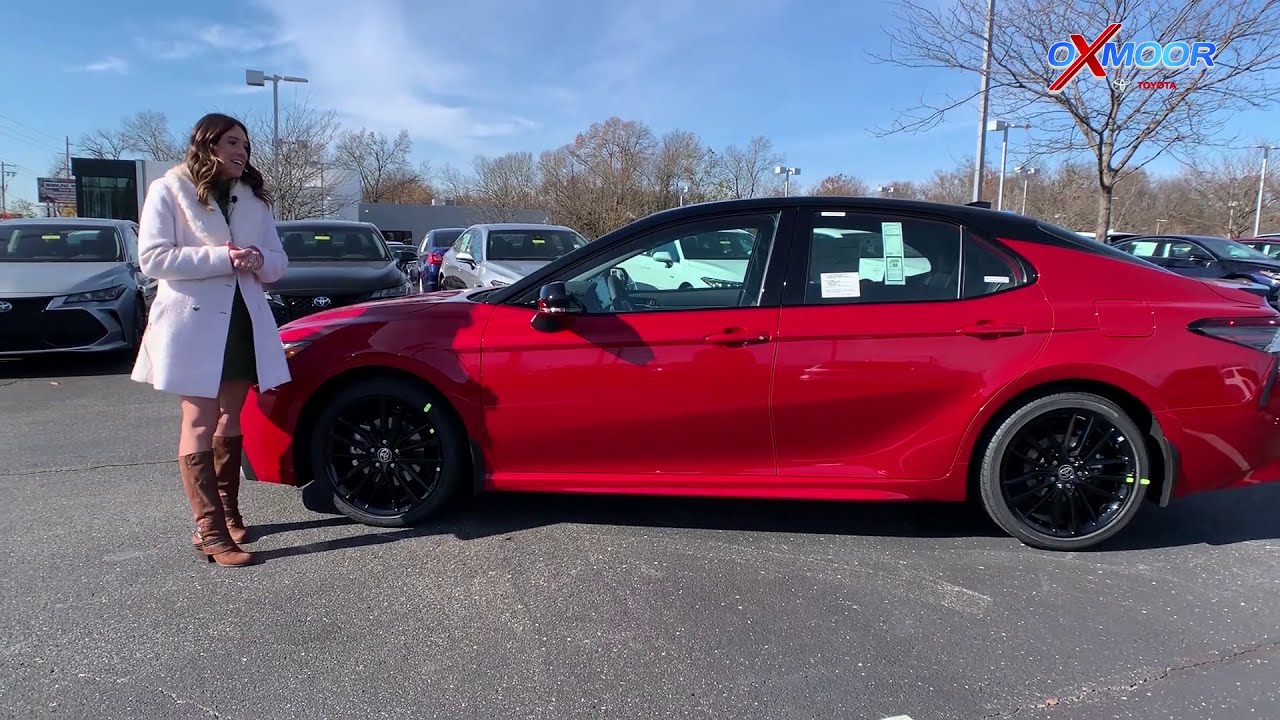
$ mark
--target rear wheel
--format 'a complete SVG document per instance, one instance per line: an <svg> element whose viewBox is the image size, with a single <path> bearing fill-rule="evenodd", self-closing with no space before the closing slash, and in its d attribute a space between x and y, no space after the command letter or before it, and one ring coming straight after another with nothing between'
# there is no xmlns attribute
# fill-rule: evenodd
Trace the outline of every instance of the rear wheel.
<svg viewBox="0 0 1280 720"><path fill-rule="evenodd" d="M1087 393L1063 393L1036 399L1016 410L994 433L983 457L980 480L981 497L988 513L1001 528L1028 545L1051 550L1079 550L1094 546L1120 532L1140 509L1151 465L1142 431L1120 407L1105 398Z"/></svg>
<svg viewBox="0 0 1280 720"><path fill-rule="evenodd" d="M410 526L438 512L456 495L466 476L465 431L437 395L419 384L396 378L378 378L358 382L342 390L319 410L312 432L310 450L313 476L332 497L337 510L358 523L383 527Z"/></svg>

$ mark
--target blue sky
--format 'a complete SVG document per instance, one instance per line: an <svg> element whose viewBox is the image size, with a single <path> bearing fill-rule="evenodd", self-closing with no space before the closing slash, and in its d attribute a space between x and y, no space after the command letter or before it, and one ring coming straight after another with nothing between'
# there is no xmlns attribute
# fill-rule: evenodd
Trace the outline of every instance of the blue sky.
<svg viewBox="0 0 1280 720"><path fill-rule="evenodd" d="M0 159L19 167L9 184L11 197L35 199L35 177L45 173L64 141L99 127L116 127L124 117L142 109L162 110L181 133L205 111L270 114L271 90L244 85L245 68L309 77L309 85L281 85L282 105L296 93L318 106L336 109L345 125L393 133L407 127L415 139L415 160L469 168L472 156L518 150L540 151L571 141L576 132L612 115L644 121L658 133L675 128L693 130L714 148L768 135L807 185L838 171L858 175L873 185L893 179L922 179L974 155L977 107L957 112L928 134L875 138L868 128L886 125L925 94L970 92L978 83L976 74L901 69L867 62L866 53L885 49L881 26L892 23L892 2L777 0L466 0L462 2L370 0L361 7L348 0L232 0L183 6L171 0L22 2L17 24L40 30L8 33L0 51L8 101L0 105ZM1252 135L1275 135L1275 114L1237 114L1229 130Z"/></svg>

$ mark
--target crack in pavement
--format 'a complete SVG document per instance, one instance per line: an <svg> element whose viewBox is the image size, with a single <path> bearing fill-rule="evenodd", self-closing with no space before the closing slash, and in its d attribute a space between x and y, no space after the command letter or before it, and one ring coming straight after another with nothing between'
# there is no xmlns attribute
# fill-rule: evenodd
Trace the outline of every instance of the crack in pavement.
<svg viewBox="0 0 1280 720"><path fill-rule="evenodd" d="M172 460L159 460L117 463L78 467L68 467L0 473L0 478L69 472L77 472L94 470L164 465L176 462L176 458Z"/></svg>
<svg viewBox="0 0 1280 720"><path fill-rule="evenodd" d="M76 678L89 680L106 685L136 684L142 687L162 694L170 698L176 705L191 705L212 717L221 720L232 720L231 716L220 713L213 709L191 700L186 699L173 692L161 687L136 682L132 677L107 678L81 671L74 672L67 669L38 656L32 656L36 664L48 667L51 672L68 676L73 674Z"/></svg>
<svg viewBox="0 0 1280 720"><path fill-rule="evenodd" d="M1051 698L1052 703L1044 701L1034 704L981 716L983 720L1014 717L1024 710L1039 710L1048 707L1063 707L1083 704L1088 700L1099 698L1112 694L1128 692L1145 685L1167 679L1173 674L1197 670L1207 667L1222 664L1248 656L1280 648L1280 640L1268 640L1261 643L1237 649L1224 655L1215 655L1205 659L1167 668L1160 672L1139 677L1136 681L1126 684L1120 684L1101 687L1085 687L1073 696Z"/></svg>

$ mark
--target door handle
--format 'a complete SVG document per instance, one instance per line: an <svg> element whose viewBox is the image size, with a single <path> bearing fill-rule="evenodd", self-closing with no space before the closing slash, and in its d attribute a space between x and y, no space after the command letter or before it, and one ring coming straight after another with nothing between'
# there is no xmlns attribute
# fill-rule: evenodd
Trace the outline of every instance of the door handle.
<svg viewBox="0 0 1280 720"><path fill-rule="evenodd" d="M991 338L1023 335L1026 331L1022 325L981 322L960 329L958 332L965 335L982 338Z"/></svg>
<svg viewBox="0 0 1280 720"><path fill-rule="evenodd" d="M737 329L731 329L721 332L712 333L704 337L704 341L711 344L730 346L744 346L769 342L771 338L767 333Z"/></svg>

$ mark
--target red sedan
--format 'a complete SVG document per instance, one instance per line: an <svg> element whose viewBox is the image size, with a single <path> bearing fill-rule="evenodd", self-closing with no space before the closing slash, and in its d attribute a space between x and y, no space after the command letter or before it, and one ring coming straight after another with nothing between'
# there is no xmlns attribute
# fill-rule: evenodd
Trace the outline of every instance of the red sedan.
<svg viewBox="0 0 1280 720"><path fill-rule="evenodd" d="M694 205L657 213L622 228L508 286L392 299L315 314L280 329L294 377L290 385L251 397L245 412L247 476L255 480L296 485L314 481L354 520L375 526L404 526L431 516L451 500L480 491L620 493L857 501L980 501L997 524L1027 545L1068 551L1093 546L1123 529L1145 500L1164 506L1174 497L1280 479L1280 393L1276 389L1280 315L1238 285L1184 277L1042 221L981 208L883 199L790 197Z"/></svg>

